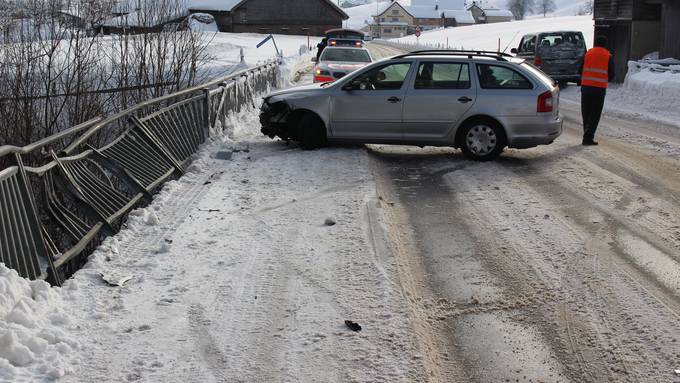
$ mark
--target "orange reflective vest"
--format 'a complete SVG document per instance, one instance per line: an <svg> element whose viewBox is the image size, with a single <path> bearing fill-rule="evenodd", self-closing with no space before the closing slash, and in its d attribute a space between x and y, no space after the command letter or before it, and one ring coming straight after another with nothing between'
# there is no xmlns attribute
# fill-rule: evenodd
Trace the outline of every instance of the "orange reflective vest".
<svg viewBox="0 0 680 383"><path fill-rule="evenodd" d="M582 86L589 86L593 87L606 88L608 87L609 73L609 62L611 55L609 51L605 48L599 47L594 47L587 52L585 56L582 76L581 81Z"/></svg>

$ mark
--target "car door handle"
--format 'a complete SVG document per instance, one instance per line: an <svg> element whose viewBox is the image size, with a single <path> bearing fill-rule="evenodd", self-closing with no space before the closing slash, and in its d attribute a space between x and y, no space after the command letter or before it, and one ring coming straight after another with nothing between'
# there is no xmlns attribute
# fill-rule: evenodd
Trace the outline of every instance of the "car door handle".
<svg viewBox="0 0 680 383"><path fill-rule="evenodd" d="M401 98L399 98L394 96L389 98L388 99L387 101L391 103L397 103L401 101Z"/></svg>
<svg viewBox="0 0 680 383"><path fill-rule="evenodd" d="M465 96L458 99L458 101L462 103L467 103L473 101L471 98Z"/></svg>

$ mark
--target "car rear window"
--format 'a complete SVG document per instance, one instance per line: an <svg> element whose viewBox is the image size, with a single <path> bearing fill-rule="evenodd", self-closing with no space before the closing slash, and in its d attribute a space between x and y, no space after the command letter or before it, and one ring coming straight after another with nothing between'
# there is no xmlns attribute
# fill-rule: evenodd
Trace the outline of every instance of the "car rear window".
<svg viewBox="0 0 680 383"><path fill-rule="evenodd" d="M540 39L538 44L539 48L544 47L553 47L565 45L569 45L573 46L577 48L585 48L585 41L581 32L556 32L552 33L541 34L539 37Z"/></svg>
<svg viewBox="0 0 680 383"><path fill-rule="evenodd" d="M425 62L419 66L415 82L415 89L470 89L469 65L465 63L447 63Z"/></svg>
<svg viewBox="0 0 680 383"><path fill-rule="evenodd" d="M524 62L520 64L522 67L530 72L542 82L547 86L550 87L554 85L555 83L553 79L541 70L533 65L527 62Z"/></svg>
<svg viewBox="0 0 680 383"><path fill-rule="evenodd" d="M349 48L345 49L339 48L328 48L323 51L319 61L326 61L349 62L371 62L371 58L367 51L360 49L355 49Z"/></svg>
<svg viewBox="0 0 680 383"><path fill-rule="evenodd" d="M477 70L481 88L486 89L533 89L532 83L524 76L515 70L504 66L485 64L477 64Z"/></svg>

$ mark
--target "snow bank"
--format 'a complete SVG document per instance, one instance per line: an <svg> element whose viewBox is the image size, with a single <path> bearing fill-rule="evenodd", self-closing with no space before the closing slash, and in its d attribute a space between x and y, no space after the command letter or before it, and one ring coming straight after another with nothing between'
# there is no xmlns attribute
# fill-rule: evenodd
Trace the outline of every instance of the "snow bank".
<svg viewBox="0 0 680 383"><path fill-rule="evenodd" d="M628 71L623 85L617 91L609 92L608 96L611 102L623 109L633 108L642 110L646 114L652 115L657 119L672 122L676 125L680 125L680 111L678 107L680 103L680 65L664 66L654 63L630 61L628 65Z"/></svg>
<svg viewBox="0 0 680 383"><path fill-rule="evenodd" d="M77 283L68 282L63 289L51 288L49 284L43 281L29 281L20 277L14 270L6 268L4 264L0 263L0 381L33 381L37 379L53 379L61 377L72 369L71 353L81 347L71 334L72 326L71 318L62 310L63 304L61 290L67 292L77 290Z"/></svg>

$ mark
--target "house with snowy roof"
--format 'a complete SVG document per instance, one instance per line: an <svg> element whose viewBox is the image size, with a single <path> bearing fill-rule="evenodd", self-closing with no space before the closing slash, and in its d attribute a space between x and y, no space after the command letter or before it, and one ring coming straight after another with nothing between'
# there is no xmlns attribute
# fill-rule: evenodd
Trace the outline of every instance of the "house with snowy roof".
<svg viewBox="0 0 680 383"><path fill-rule="evenodd" d="M466 9L471 13L475 20L477 24L490 23L507 22L512 21L514 17L512 13L508 10L502 10L497 8L485 6L480 2L473 1L472 5Z"/></svg>
<svg viewBox="0 0 680 383"><path fill-rule="evenodd" d="M475 24L475 20L471 13L465 9L464 0L411 0L411 4L407 5L397 0L386 5L382 5L374 17L374 23L371 27L373 37L392 38L413 34L418 27L424 30L442 27L455 27Z"/></svg>
<svg viewBox="0 0 680 383"><path fill-rule="evenodd" d="M208 13L214 17L220 32L244 32L263 33L323 35L326 30L342 27L343 21L349 19L348 15L331 0L188 0L188 8L190 13Z"/></svg>

